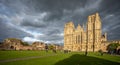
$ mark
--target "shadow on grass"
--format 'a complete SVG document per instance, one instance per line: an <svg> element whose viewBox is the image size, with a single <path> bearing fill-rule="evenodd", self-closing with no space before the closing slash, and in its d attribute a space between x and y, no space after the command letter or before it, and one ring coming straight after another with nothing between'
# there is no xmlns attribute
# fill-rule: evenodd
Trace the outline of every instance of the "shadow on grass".
<svg viewBox="0 0 120 65"><path fill-rule="evenodd" d="M74 55L73 55L70 57L66 59L60 61L55 64L56 65L120 65L120 63L110 61L98 58L94 57L87 56L76 54Z"/></svg>

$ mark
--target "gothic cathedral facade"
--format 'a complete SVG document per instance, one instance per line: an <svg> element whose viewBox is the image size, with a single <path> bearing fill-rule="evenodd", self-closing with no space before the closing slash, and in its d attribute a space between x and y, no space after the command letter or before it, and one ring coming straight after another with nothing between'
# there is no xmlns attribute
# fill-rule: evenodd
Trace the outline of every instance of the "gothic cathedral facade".
<svg viewBox="0 0 120 65"><path fill-rule="evenodd" d="M76 29L73 23L74 22L69 22L65 24L64 31L64 50L79 51L86 51L86 47L88 51L97 51L101 49L102 47L101 48L102 41L107 41L107 36L106 32L103 36L102 33L102 29L101 27L102 25L100 17L98 13L95 13L95 14L88 16L87 25L86 23L86 28L85 30L84 25L82 26L79 25L79 23Z"/></svg>

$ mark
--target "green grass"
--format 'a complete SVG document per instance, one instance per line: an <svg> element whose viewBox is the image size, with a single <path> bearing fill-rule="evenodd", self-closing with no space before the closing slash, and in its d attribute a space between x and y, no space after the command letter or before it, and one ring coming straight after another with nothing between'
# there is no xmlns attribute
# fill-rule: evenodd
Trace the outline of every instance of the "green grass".
<svg viewBox="0 0 120 65"><path fill-rule="evenodd" d="M53 54L52 51L49 51L47 54L45 51L0 51L0 60L10 59L17 58L29 57L34 56L44 56L50 54L48 55Z"/></svg>
<svg viewBox="0 0 120 65"><path fill-rule="evenodd" d="M101 57L99 53L93 53L91 52L87 55L89 56L84 56L82 51L82 53L78 52L73 52L66 54L62 53L58 52L60 53L56 53L59 55L45 57L39 58L30 59L26 60L22 60L11 62L6 62L0 63L0 65L120 65L120 56L116 56L105 54L102 56ZM47 53L43 51L23 51L23 53L26 53L24 54L19 54L20 52L18 51L5 51L3 52L5 53L9 52L9 55L10 54L16 55L16 57L21 57L19 56L18 56L14 53L16 53L20 55L22 55L22 57L23 57L27 56L25 54L28 54L27 58L29 56L36 56L42 55L43 57L46 53L46 55L53 54L55 54L51 52ZM29 55L29 53L33 53L31 54ZM8 55L8 54L4 54L4 55ZM2 52L4 51L0 51L1 52ZM1 55L0 57L2 57ZM6 56L8 57L10 56Z"/></svg>

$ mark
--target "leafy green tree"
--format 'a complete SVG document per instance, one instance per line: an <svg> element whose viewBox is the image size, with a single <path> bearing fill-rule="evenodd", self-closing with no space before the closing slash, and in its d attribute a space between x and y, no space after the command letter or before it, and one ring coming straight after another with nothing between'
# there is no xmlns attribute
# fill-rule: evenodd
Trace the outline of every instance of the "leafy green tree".
<svg viewBox="0 0 120 65"><path fill-rule="evenodd" d="M22 45L27 46L29 46L29 43L25 42L22 42Z"/></svg>
<svg viewBox="0 0 120 65"><path fill-rule="evenodd" d="M101 54L102 57L103 55L103 51L101 49L97 51Z"/></svg>
<svg viewBox="0 0 120 65"><path fill-rule="evenodd" d="M117 47L120 46L120 44L116 43L112 43L108 45L107 48L108 52L112 54L116 52Z"/></svg>
<svg viewBox="0 0 120 65"><path fill-rule="evenodd" d="M53 45L49 45L49 49L52 50L54 49L54 46Z"/></svg>

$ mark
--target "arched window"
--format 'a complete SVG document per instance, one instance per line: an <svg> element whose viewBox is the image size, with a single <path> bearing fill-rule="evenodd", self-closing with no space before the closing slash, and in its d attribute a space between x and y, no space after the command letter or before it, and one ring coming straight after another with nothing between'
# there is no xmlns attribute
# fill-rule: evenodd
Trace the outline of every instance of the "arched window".
<svg viewBox="0 0 120 65"><path fill-rule="evenodd" d="M80 35L78 35L78 43L80 43L81 39L80 40Z"/></svg>

